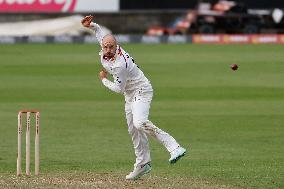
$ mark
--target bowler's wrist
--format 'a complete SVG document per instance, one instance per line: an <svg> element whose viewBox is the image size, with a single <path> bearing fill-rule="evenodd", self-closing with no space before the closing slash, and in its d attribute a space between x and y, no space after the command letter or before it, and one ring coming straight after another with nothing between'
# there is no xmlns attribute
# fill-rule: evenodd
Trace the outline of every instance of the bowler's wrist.
<svg viewBox="0 0 284 189"><path fill-rule="evenodd" d="M89 26L91 27L88 27L94 30L96 29L97 25L96 23L92 22L91 22Z"/></svg>

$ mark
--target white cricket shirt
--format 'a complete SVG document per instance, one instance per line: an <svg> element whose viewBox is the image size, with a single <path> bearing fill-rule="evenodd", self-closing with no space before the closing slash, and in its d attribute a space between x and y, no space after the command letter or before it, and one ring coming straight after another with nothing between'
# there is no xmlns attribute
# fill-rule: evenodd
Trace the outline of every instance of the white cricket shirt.
<svg viewBox="0 0 284 189"><path fill-rule="evenodd" d="M107 72L113 76L113 82L107 79L106 78L102 79L102 83L108 88L114 92L123 94L127 97L131 97L139 93L139 94L143 93L152 92L153 90L149 80L146 78L140 68L135 63L134 59L125 51L117 44L117 48L115 56L109 60L103 56L102 50L100 53L102 66L106 69ZM103 34L101 29L99 25L95 23L91 23L91 27L95 32L97 39L102 47L102 40L105 35Z"/></svg>

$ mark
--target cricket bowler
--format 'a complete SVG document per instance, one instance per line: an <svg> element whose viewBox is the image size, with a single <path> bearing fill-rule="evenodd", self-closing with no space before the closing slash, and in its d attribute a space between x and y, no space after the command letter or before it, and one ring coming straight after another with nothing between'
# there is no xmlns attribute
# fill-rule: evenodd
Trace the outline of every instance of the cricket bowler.
<svg viewBox="0 0 284 189"><path fill-rule="evenodd" d="M136 64L134 60L122 47L118 45L114 36L110 34L104 34L99 25L93 22L94 16L89 15L85 17L82 21L83 26L94 31L97 39L99 42L102 48L100 53L101 63L104 69L98 73L103 85L112 91L118 93L123 94L125 98L125 111L128 128L128 131L131 136L136 156L136 160L133 171L129 173L126 177L127 180L135 180L139 178L143 175L150 172L152 168L151 165L151 160L148 140L147 135L151 136L158 140L167 150L170 154L169 163L175 163L186 154L186 149L182 148L173 137L153 124L148 118L153 94L153 89L149 80L145 76L141 70ZM108 74L113 75L113 82L107 79Z"/></svg>

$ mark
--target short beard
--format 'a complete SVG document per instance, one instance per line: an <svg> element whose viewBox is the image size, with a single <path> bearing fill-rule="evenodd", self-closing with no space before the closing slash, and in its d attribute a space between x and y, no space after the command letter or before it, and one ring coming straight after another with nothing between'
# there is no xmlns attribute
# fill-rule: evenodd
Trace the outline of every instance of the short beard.
<svg viewBox="0 0 284 189"><path fill-rule="evenodd" d="M104 56L108 58L109 58L109 59L114 57L114 54L105 54Z"/></svg>

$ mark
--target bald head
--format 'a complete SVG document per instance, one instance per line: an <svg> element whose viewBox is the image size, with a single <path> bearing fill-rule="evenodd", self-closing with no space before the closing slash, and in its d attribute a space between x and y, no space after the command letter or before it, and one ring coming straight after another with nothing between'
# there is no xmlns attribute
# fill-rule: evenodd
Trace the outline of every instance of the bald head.
<svg viewBox="0 0 284 189"><path fill-rule="evenodd" d="M108 34L104 36L102 40L102 45L103 55L108 58L110 59L115 56L117 44L117 42L114 36L110 34Z"/></svg>
<svg viewBox="0 0 284 189"><path fill-rule="evenodd" d="M115 38L112 34L108 34L104 36L102 40L103 45L105 43L111 43L116 45L117 43Z"/></svg>

